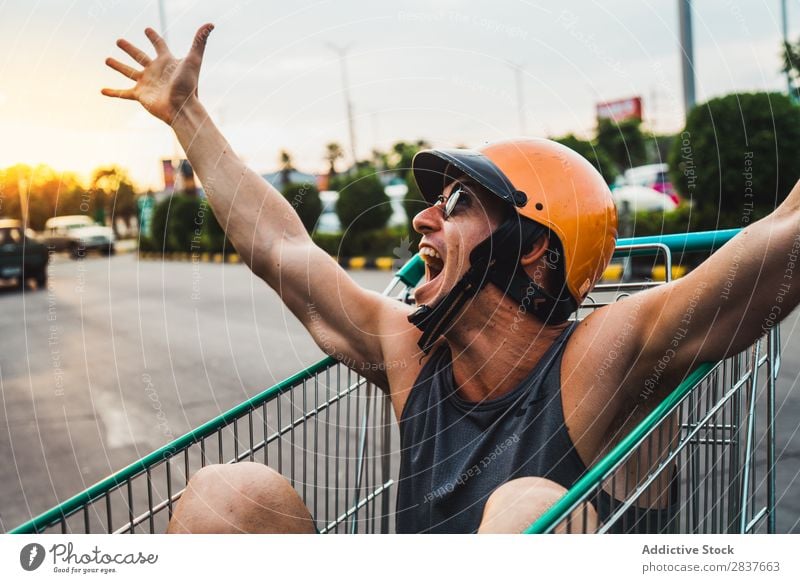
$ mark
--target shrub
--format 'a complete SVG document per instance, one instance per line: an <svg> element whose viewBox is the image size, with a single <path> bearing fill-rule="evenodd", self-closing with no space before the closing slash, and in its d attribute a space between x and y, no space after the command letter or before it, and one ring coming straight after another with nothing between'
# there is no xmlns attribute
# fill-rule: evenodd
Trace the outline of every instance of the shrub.
<svg viewBox="0 0 800 583"><path fill-rule="evenodd" d="M174 196L168 224L168 240L171 248L170 250L187 252L200 250L202 231L205 215L211 212L207 205L202 204L198 197L180 195ZM196 249L193 249L193 242Z"/></svg>
<svg viewBox="0 0 800 583"><path fill-rule="evenodd" d="M617 122L605 119L599 121L596 141L598 149L606 153L610 159L621 170L642 165L647 162L647 152L646 139L641 130L641 120L628 120Z"/></svg>
<svg viewBox="0 0 800 583"><path fill-rule="evenodd" d="M694 202L704 229L741 227L770 213L787 195L800 173L800 111L786 96L776 93L730 94L697 106L689 114L685 128L673 144L670 158L671 178L678 191L686 198Z"/></svg>
<svg viewBox="0 0 800 583"><path fill-rule="evenodd" d="M171 199L167 198L158 204L154 210L152 219L151 230L151 234L152 242L156 250L169 251L168 242L168 228L169 216L171 205Z"/></svg>
<svg viewBox="0 0 800 583"><path fill-rule="evenodd" d="M222 252L232 250L232 247L221 224L217 219L209 205L206 211L204 224L205 228L203 233L202 246L204 251L213 252Z"/></svg>
<svg viewBox="0 0 800 583"><path fill-rule="evenodd" d="M620 171L607 153L597 145L589 141L578 138L572 134L571 134L553 140L570 148L585 158L600 172L607 184L612 184Z"/></svg>
<svg viewBox="0 0 800 583"><path fill-rule="evenodd" d="M152 241L140 243L140 249L147 251L146 247L151 247L155 250L191 252L207 251L218 252L231 248L224 232L207 201L193 196L175 195L157 204L152 221Z"/></svg>
<svg viewBox="0 0 800 583"><path fill-rule="evenodd" d="M357 171L354 175L341 176L333 181L333 188L339 191L339 198L336 204L336 211L344 230L370 231L384 228L392 213L389 197L385 194L383 185L372 167Z"/></svg>
<svg viewBox="0 0 800 583"><path fill-rule="evenodd" d="M360 232L352 230L339 234L332 234L314 233L313 239L316 244L332 256L348 257L363 256L370 258L381 257L393 257L401 255L398 251L408 239L408 234L404 226L379 230L375 230Z"/></svg>
<svg viewBox="0 0 800 583"><path fill-rule="evenodd" d="M315 185L311 184L305 184L290 183L282 189L282 194L292 206L297 213L307 231L311 232L314 228L322 212L322 203L319 196L319 192Z"/></svg>
<svg viewBox="0 0 800 583"><path fill-rule="evenodd" d="M632 219L633 236L638 237L655 235L689 233L710 229L704 225L713 224L716 219L716 212L712 211L710 217L707 211L696 208L684 201L674 211L642 211L635 214ZM686 253L678 251L672 253L673 264L681 264L692 268L698 265L709 256L711 252L696 252ZM646 266L651 267L656 264L664 264L664 255L660 253L652 257L635 257L634 262L641 267Z"/></svg>
<svg viewBox="0 0 800 583"><path fill-rule="evenodd" d="M422 195L420 190L411 172L408 172L406 176L406 182L408 190L404 198L403 204L407 217L407 228L411 246L416 249L422 236L413 229L413 220L414 216L426 208L429 205Z"/></svg>
<svg viewBox="0 0 800 583"><path fill-rule="evenodd" d="M340 254L341 249L342 233L321 233L315 232L312 236L314 243L330 255L332 256L336 256Z"/></svg>

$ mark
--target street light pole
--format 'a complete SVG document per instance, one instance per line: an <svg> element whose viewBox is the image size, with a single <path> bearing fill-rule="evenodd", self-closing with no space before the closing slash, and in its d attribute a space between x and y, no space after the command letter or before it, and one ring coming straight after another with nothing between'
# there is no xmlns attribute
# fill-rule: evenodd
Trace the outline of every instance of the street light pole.
<svg viewBox="0 0 800 583"><path fill-rule="evenodd" d="M526 136L526 126L524 100L523 77L522 79L523 66L510 61L508 61L508 65L513 69L515 75L516 95L517 99L518 117L519 131L521 136Z"/></svg>
<svg viewBox="0 0 800 583"><path fill-rule="evenodd" d="M782 31L784 51L788 46L788 30L787 5L786 0L781 0ZM794 91L792 85L790 73L788 66L785 72L787 85L787 93L791 101L795 100Z"/></svg>
<svg viewBox="0 0 800 583"><path fill-rule="evenodd" d="M678 0L682 70L683 88L685 115L687 116L695 104L695 84L693 54L693 44L691 18L691 0Z"/></svg>
<svg viewBox="0 0 800 583"><path fill-rule="evenodd" d="M159 0L158 2L159 16L161 35L168 44L168 38L164 0Z"/></svg>
<svg viewBox="0 0 800 583"><path fill-rule="evenodd" d="M346 56L350 46L339 46L332 43L328 43L329 48L338 54L339 58L342 84L345 101L350 143L350 149L353 162L354 166L357 161L355 132L352 101L350 94L350 88L346 62Z"/></svg>

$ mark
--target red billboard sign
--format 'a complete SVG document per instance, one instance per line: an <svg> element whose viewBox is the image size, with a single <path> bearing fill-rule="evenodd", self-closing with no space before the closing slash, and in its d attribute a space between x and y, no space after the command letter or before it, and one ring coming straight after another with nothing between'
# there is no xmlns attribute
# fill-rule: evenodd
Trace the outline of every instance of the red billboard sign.
<svg viewBox="0 0 800 583"><path fill-rule="evenodd" d="M634 119L642 121L642 100L640 96L600 103L596 104L597 120L608 119L617 122Z"/></svg>

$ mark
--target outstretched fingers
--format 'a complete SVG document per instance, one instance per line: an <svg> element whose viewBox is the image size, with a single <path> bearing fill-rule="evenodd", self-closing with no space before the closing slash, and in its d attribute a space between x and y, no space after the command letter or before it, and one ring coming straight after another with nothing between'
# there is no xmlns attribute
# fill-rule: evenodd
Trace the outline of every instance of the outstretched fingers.
<svg viewBox="0 0 800 583"><path fill-rule="evenodd" d="M132 100L136 100L136 97L134 93L133 89L116 89L102 88L101 93L106 96L118 98Z"/></svg>
<svg viewBox="0 0 800 583"><path fill-rule="evenodd" d="M150 64L151 60L146 53L129 42L124 39L119 39L116 44L121 49L134 59L136 62L145 67Z"/></svg>
<svg viewBox="0 0 800 583"><path fill-rule="evenodd" d="M169 53L169 50L165 41L154 29L148 27L145 30L145 34L155 49L158 55Z"/></svg>
<svg viewBox="0 0 800 583"><path fill-rule="evenodd" d="M206 23L199 28L196 33L189 53L189 57L193 57L199 61L202 61L203 56L209 35L214 28L214 25L210 23Z"/></svg>
<svg viewBox="0 0 800 583"><path fill-rule="evenodd" d="M135 81L141 77L141 72L113 58L107 58L105 62L107 66L115 70L129 78Z"/></svg>

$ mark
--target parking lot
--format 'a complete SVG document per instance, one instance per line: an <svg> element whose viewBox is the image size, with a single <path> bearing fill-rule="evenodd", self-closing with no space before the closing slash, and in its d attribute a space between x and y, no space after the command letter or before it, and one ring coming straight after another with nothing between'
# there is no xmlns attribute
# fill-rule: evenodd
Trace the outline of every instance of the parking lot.
<svg viewBox="0 0 800 583"><path fill-rule="evenodd" d="M50 267L48 288L21 292L8 286L0 289L0 391L3 401L3 415L0 419L0 463L4 469L0 483L0 527L4 532L270 385L307 366L322 356L304 329L282 305L277 295L241 265L207 263L139 261L135 254L121 254L112 258L93 255L79 262L57 255ZM783 366L778 385L778 532L800 532L800 435L800 392L796 386L800 365L800 337L796 313L783 324ZM357 271L352 275L362 286L382 290L391 276L387 272Z"/></svg>

